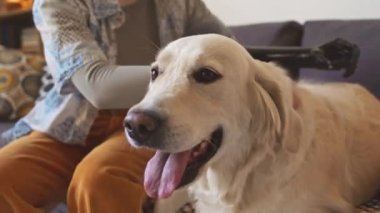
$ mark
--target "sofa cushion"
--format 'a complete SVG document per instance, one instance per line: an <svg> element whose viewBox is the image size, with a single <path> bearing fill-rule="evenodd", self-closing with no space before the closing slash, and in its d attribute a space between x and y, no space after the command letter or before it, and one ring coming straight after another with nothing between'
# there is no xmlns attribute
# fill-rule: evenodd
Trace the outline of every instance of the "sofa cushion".
<svg viewBox="0 0 380 213"><path fill-rule="evenodd" d="M301 69L299 78L325 82L332 81L342 81L359 83L366 87L380 98L380 70L379 66L380 38L380 19L378 20L336 20L314 21L309 21L304 24L304 34L302 44L305 47L313 47L332 40L338 37L343 38L359 46L360 50L360 55L356 72L351 76L347 78L342 77L343 72L329 72L312 69Z"/></svg>
<svg viewBox="0 0 380 213"><path fill-rule="evenodd" d="M283 22L265 23L245 25L235 26L230 27L231 31L239 42L244 45L263 46L296 46L300 45L303 31L302 25L296 22L292 21L286 21L288 22Z"/></svg>
<svg viewBox="0 0 380 213"><path fill-rule="evenodd" d="M38 96L41 83L41 78L43 71L44 61L43 57L35 55L26 55L16 50L2 49L4 50L0 50L0 121L13 121L25 115L34 105L34 103Z"/></svg>

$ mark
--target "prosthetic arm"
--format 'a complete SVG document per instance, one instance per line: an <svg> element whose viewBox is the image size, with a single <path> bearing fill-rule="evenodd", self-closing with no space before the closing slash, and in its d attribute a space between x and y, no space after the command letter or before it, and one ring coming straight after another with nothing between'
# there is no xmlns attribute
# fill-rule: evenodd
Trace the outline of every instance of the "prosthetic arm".
<svg viewBox="0 0 380 213"><path fill-rule="evenodd" d="M344 69L345 71L343 75L344 77L348 77L354 73L360 53L359 49L356 45L340 38L334 40L320 46L312 48L290 47L262 47L250 46L246 48L251 55L258 60L275 62L279 64L290 71L291 77L298 80L298 68L313 68L334 71Z"/></svg>
<svg viewBox="0 0 380 213"><path fill-rule="evenodd" d="M100 62L83 67L73 75L72 81L82 95L96 107L100 109L124 109L129 108L140 101L146 93L150 78L150 66L116 66L108 65L104 62ZM294 79L298 79L298 68L314 68L326 70L336 70L345 69L343 76L346 77L352 75L355 71L359 55L359 48L355 45L342 39L337 39L315 48L285 47L245 47L254 58L264 61L272 61L277 63L289 70Z"/></svg>

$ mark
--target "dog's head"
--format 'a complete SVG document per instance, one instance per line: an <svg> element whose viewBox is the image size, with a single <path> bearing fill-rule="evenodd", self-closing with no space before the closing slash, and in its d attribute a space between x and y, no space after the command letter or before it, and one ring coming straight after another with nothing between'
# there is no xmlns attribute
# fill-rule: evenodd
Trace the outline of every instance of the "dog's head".
<svg viewBox="0 0 380 213"><path fill-rule="evenodd" d="M130 109L125 120L125 127L130 143L135 146L142 146L157 150L155 155L149 162L145 172L145 189L150 197L167 197L178 187L193 181L201 167L211 164L215 161L230 164L234 161L247 157L254 143L247 144L245 136L257 133L255 137L261 137L266 132L278 139L283 134L286 118L281 90L275 80L270 76L273 72L265 73L269 65L254 60L241 45L229 38L219 35L210 34L187 37L172 42L159 53L156 60L152 65L151 74L151 81L148 92L142 101Z"/></svg>

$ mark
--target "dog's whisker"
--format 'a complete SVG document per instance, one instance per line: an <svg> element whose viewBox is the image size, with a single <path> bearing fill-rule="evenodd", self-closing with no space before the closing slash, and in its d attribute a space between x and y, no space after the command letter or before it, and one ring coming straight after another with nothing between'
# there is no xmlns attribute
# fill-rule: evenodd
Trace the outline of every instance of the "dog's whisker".
<svg viewBox="0 0 380 213"><path fill-rule="evenodd" d="M156 44L156 43L146 36L144 36L145 40L153 46L156 50L157 52L160 48L159 45Z"/></svg>

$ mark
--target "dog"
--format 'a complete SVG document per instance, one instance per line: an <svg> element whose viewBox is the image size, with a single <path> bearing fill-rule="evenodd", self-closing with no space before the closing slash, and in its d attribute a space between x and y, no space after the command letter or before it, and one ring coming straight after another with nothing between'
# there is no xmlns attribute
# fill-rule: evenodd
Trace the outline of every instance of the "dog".
<svg viewBox="0 0 380 213"><path fill-rule="evenodd" d="M380 101L359 84L333 83L319 84L307 82L294 82L287 75L285 70L273 63L262 62L252 58L242 45L230 38L214 34L207 34L182 38L169 44L159 52L151 70L151 80L147 93L143 99L129 110L125 119L125 131L129 141L134 147L147 147L157 152L148 163L145 172L144 187L150 197L162 199L170 197L176 189L186 186L196 201L197 212L206 213L214 212L223 213L345 213L354 212L356 206L366 201L376 194L380 186Z"/></svg>

